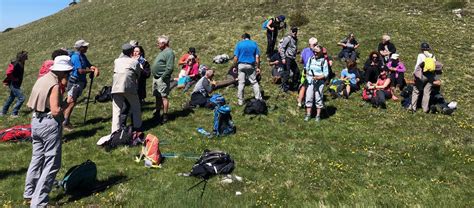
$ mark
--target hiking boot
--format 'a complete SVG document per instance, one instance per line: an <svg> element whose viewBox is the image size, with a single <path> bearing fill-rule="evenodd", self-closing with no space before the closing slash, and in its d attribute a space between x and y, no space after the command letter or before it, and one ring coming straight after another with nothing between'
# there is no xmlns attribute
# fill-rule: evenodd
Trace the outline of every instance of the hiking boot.
<svg viewBox="0 0 474 208"><path fill-rule="evenodd" d="M321 120L319 116L316 116L315 120L316 122L320 122L320 120Z"/></svg>
<svg viewBox="0 0 474 208"><path fill-rule="evenodd" d="M308 122L310 119L310 115L306 115L304 119L305 122Z"/></svg>
<svg viewBox="0 0 474 208"><path fill-rule="evenodd" d="M63 129L67 131L68 132L70 132L74 130L74 128L71 123L63 123Z"/></svg>

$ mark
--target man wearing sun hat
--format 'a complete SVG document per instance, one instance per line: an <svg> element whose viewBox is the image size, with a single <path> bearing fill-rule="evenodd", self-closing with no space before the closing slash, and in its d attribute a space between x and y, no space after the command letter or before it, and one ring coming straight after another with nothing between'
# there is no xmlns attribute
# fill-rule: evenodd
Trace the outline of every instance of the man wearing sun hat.
<svg viewBox="0 0 474 208"><path fill-rule="evenodd" d="M82 39L75 42L74 46L77 51L71 55L71 64L73 65L73 69L69 77L67 88L68 95L67 100L68 105L65 110L64 113L65 120L63 124L65 130L70 131L73 129L72 125L70 122L70 117L75 106L78 98L81 95L87 84L87 75L89 72L91 79L99 75L99 71L98 68L92 65L87 58L85 54L88 50L89 43Z"/></svg>
<svg viewBox="0 0 474 208"><path fill-rule="evenodd" d="M61 166L61 147L63 110L61 106L62 97L59 86L67 84L69 74L73 68L70 61L70 57L66 55L62 55L55 58L51 71L38 79L34 85L27 104L33 111L31 123L32 143L32 156L27 173L25 182L24 199L31 202L31 207L47 207L49 199L48 195L52 188L55 177Z"/></svg>

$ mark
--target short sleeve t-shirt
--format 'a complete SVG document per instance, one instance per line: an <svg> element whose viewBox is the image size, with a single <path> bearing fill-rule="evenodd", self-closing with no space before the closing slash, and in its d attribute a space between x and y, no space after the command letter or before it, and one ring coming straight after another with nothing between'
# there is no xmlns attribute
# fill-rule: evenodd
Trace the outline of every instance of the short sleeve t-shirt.
<svg viewBox="0 0 474 208"><path fill-rule="evenodd" d="M234 57L235 55L238 59L238 63L245 63L252 64L256 62L256 58L257 54L258 56L260 55L260 51L256 42L251 40L243 40L239 42L238 43L234 51Z"/></svg>

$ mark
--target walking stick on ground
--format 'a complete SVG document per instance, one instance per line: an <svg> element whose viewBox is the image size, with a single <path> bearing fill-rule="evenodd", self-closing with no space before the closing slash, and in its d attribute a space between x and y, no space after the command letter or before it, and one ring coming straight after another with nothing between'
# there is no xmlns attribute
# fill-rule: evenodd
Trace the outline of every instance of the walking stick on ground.
<svg viewBox="0 0 474 208"><path fill-rule="evenodd" d="M88 107L90 99L91 91L92 86L94 78L94 74L92 73L91 72L90 76L89 76L91 81L90 82L89 90L87 99L86 103L86 107L85 111L83 124L87 123L86 122Z"/></svg>

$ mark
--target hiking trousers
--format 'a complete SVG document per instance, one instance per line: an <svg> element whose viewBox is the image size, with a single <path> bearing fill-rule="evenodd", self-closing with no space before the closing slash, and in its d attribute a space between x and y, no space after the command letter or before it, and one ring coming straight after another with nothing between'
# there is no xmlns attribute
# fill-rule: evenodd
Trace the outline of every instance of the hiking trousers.
<svg viewBox="0 0 474 208"><path fill-rule="evenodd" d="M313 105L314 102L316 107L316 108L320 109L324 107L323 102L323 97L324 81L313 81L313 83L308 85L306 91L305 104L307 108L311 108Z"/></svg>
<svg viewBox="0 0 474 208"><path fill-rule="evenodd" d="M31 199L31 207L46 207L48 203L49 199L48 195L51 190L57 173L61 166L61 148L62 127L61 122L55 120L52 116L48 115L48 116L38 118L34 116L31 121L32 141L32 158L27 172L23 197L26 199Z"/></svg>
<svg viewBox="0 0 474 208"><path fill-rule="evenodd" d="M253 88L255 99L262 99L262 97L260 91L259 83L257 81L257 77L256 70L254 66L255 65L239 63L241 64L238 64L238 95L237 93L239 103L243 103L244 99L244 91L245 83L246 79L248 79Z"/></svg>
<svg viewBox="0 0 474 208"><path fill-rule="evenodd" d="M276 28L272 31L268 29L267 29L266 33L267 39L267 45L266 54L268 58L271 58L274 52L278 34L278 30Z"/></svg>
<svg viewBox="0 0 474 208"><path fill-rule="evenodd" d="M131 114L133 125L134 130L141 128L142 124L141 113L141 108L139 99L137 94L123 93L113 93L112 96L112 122L111 133L115 132L116 130L120 129L121 124L121 119L120 118L121 114L127 114L125 115ZM129 105L126 104L126 100L127 101ZM126 123L126 120L122 122ZM128 110L125 109L128 108Z"/></svg>
<svg viewBox="0 0 474 208"><path fill-rule="evenodd" d="M12 112L12 115L18 115L20 109L25 100L25 97L20 88L21 87L17 87L12 84L10 84L9 87L11 91L10 90L10 94L2 109L2 112L5 116L6 115L9 108L13 102L16 97L17 99L17 100Z"/></svg>
<svg viewBox="0 0 474 208"><path fill-rule="evenodd" d="M423 110L425 113L429 112L429 104L432 87L433 86L432 82L428 81L423 81L417 78L415 80L415 86L413 89L411 101L410 109L416 112L417 104L420 94L420 92L423 91L423 94L421 106Z"/></svg>
<svg viewBox="0 0 474 208"><path fill-rule="evenodd" d="M287 57L285 60L286 62L284 70L280 73L281 77L282 84L281 85L282 89L286 92L290 87L288 81L289 83L290 75L290 70L293 74L292 79L292 85L293 85L291 89L297 89L298 86L300 82L301 75L299 70L295 59L289 58Z"/></svg>

